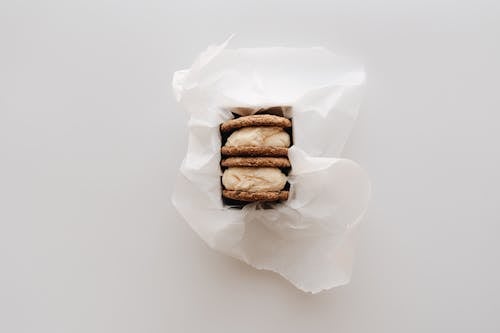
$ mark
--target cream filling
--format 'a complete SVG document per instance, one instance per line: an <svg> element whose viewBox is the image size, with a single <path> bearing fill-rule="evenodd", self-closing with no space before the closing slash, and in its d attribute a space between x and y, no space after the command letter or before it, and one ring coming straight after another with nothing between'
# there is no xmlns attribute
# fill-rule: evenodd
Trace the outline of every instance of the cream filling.
<svg viewBox="0 0 500 333"><path fill-rule="evenodd" d="M277 127L245 127L233 132L228 138L225 146L231 146L235 147L242 146L271 147L290 147L290 136L283 128Z"/></svg>
<svg viewBox="0 0 500 333"><path fill-rule="evenodd" d="M227 190L231 190L252 192L275 191L279 191L283 189L287 180L287 176L281 172L280 168L264 167L257 168L253 167L230 167L224 171L222 178L222 183Z"/></svg>

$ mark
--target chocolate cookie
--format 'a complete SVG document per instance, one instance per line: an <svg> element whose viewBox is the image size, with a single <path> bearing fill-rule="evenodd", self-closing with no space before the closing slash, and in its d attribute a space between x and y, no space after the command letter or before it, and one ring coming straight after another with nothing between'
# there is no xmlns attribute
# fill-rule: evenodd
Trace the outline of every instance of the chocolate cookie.
<svg viewBox="0 0 500 333"><path fill-rule="evenodd" d="M269 126L273 126L277 127L288 128L292 126L292 124L290 120L286 118L278 116L267 114L260 114L258 115L245 116L234 119L229 120L221 124L220 129L222 133L228 132L244 127Z"/></svg>
<svg viewBox="0 0 500 333"><path fill-rule="evenodd" d="M247 192L243 191L223 190L222 194L226 198L246 202L265 201L269 202L272 201L286 201L288 198L288 191L283 191L261 192Z"/></svg>
<svg viewBox="0 0 500 333"><path fill-rule="evenodd" d="M289 160L283 157L230 157L222 160L221 165L224 167L265 167L288 168L291 166Z"/></svg>
<svg viewBox="0 0 500 333"><path fill-rule="evenodd" d="M258 156L271 157L280 157L278 156L286 157L288 154L288 148L280 147L262 147L246 146L234 147L223 146L221 149L221 154L225 156L250 156L254 157Z"/></svg>

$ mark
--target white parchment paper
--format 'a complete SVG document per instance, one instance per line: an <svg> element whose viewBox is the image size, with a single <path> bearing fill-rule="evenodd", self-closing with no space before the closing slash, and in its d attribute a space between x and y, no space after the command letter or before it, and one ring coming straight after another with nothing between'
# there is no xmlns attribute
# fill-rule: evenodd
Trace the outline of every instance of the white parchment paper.
<svg viewBox="0 0 500 333"><path fill-rule="evenodd" d="M174 93L179 103L189 114L189 138L186 156L182 164L172 200L175 207L192 228L211 248L241 260L258 269L265 269L278 273L301 290L314 293L348 283L351 273L356 228L367 206L370 194L370 182L364 171L354 161L338 158L356 118L366 75L361 65L347 58L338 56L323 48L257 48L229 49L226 42L221 45L210 47L200 55L190 69L175 72L173 79ZM241 210L224 206L221 198L220 139L219 124L232 118L231 109L235 107L245 107L245 115L260 108L281 105L293 107L287 117L293 117L293 146L288 150L292 169L288 179L291 185L289 200L270 209L262 209L258 203L248 204Z"/></svg>

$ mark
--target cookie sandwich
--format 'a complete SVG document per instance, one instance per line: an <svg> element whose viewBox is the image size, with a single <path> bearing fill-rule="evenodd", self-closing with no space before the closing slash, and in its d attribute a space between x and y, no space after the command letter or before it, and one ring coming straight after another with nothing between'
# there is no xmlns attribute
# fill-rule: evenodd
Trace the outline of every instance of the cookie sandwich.
<svg viewBox="0 0 500 333"><path fill-rule="evenodd" d="M226 199L244 203L259 201L269 202L276 201L284 201L288 199L288 190L287 175L291 166L288 157L288 149L291 144L291 130L292 124L291 120L280 116L267 114L257 114L259 115L244 116L224 122L220 127L223 140L221 151L222 158L221 165L223 170L222 183L222 196Z"/></svg>

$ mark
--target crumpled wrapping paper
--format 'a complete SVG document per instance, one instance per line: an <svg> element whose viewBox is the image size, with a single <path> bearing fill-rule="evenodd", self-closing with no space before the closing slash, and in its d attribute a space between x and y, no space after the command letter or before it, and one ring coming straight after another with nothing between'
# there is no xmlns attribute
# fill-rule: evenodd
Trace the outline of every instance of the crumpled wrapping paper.
<svg viewBox="0 0 500 333"><path fill-rule="evenodd" d="M173 89L178 102L189 114L189 137L187 151L172 198L174 206L191 227L211 248L243 261L256 268L275 271L303 291L314 293L348 283L351 275L356 230L367 206L370 194L370 184L366 173L353 161L338 157L356 118L366 75L361 65L347 58L338 56L323 48L285 48L281 47L228 49L226 43L210 47L198 57L190 69L178 71L173 76ZM235 209L224 205L221 199L220 139L219 124L233 117L230 110L237 106L244 116L260 108L273 106L291 106L291 114L285 115L293 118L293 145L289 150L289 157L292 167L289 179L291 185L289 200L265 210L257 203L248 204L242 209Z"/></svg>

